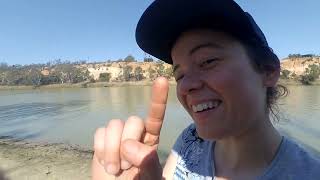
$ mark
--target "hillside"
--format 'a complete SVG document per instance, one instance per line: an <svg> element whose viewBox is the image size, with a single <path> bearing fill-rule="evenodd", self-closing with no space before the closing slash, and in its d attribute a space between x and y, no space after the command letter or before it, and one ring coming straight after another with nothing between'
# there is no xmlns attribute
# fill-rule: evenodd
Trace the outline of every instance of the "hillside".
<svg viewBox="0 0 320 180"><path fill-rule="evenodd" d="M163 63L149 62L110 62L112 63L91 64L87 64L81 65L82 68L86 68L88 71L90 76L95 80L99 80L100 76L100 74L105 73L110 74L109 81L113 82L116 81L121 81L127 77L122 77L128 75L128 79L133 79L137 76L141 75L141 79L152 79L158 75L167 73L170 76L172 72L170 64Z"/></svg>
<svg viewBox="0 0 320 180"><path fill-rule="evenodd" d="M35 87L45 85L54 85L61 86L69 84L73 85L78 84L100 82L111 83L126 82L151 81L159 76L165 76L173 81L172 66L161 61L153 62L137 62L136 60L126 61L111 61L95 63L77 62L73 62L67 61L63 62L59 61L51 62L45 64L15 65L10 66L4 63L0 63L0 84L2 87L7 86L19 86L23 85ZM318 79L320 74L320 56L294 55L296 56L288 56L291 58L286 58L281 61L281 78L284 80L291 79L299 83L310 84Z"/></svg>
<svg viewBox="0 0 320 180"><path fill-rule="evenodd" d="M281 61L281 67L283 70L287 70L291 72L291 73L295 73L297 75L301 75L305 72L306 68L309 68L309 66L314 64L319 65L320 65L320 57L318 56L314 57L310 57L292 58L286 58Z"/></svg>

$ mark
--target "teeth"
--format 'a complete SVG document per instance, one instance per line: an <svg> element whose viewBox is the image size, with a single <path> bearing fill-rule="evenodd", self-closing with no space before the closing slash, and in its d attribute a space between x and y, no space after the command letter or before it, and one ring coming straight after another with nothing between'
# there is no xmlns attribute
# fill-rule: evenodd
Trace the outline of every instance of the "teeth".
<svg viewBox="0 0 320 180"><path fill-rule="evenodd" d="M197 112L197 110L196 106L192 105L192 108L194 112Z"/></svg>
<svg viewBox="0 0 320 180"><path fill-rule="evenodd" d="M197 105L197 111L202 111L203 109L203 108L202 104L198 104L200 105Z"/></svg>
<svg viewBox="0 0 320 180"><path fill-rule="evenodd" d="M220 102L216 100L217 101L212 101L196 105L192 105L192 110L195 112L203 111L203 110L215 108L219 105Z"/></svg>
<svg viewBox="0 0 320 180"><path fill-rule="evenodd" d="M213 103L213 107L216 108L219 104L219 102L218 101L214 101Z"/></svg>
<svg viewBox="0 0 320 180"><path fill-rule="evenodd" d="M209 108L213 108L213 102L210 101L209 104Z"/></svg>

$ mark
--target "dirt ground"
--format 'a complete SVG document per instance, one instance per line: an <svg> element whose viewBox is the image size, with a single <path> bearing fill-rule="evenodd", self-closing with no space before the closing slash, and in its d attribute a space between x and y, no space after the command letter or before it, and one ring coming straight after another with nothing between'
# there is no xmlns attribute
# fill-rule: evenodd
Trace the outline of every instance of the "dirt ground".
<svg viewBox="0 0 320 180"><path fill-rule="evenodd" d="M68 145L60 143L51 144L45 143L36 143L23 140L17 140L6 137L0 137L0 175L0 180L87 180L91 179L91 160L93 155L93 151L89 149L85 149L81 147L72 145ZM168 152L158 151L160 162L163 166L168 155ZM5 176L1 176L2 173Z"/></svg>
<svg viewBox="0 0 320 180"><path fill-rule="evenodd" d="M10 139L0 139L0 168L2 172L4 172L5 179L12 180L75 180L90 179L90 169L93 152L90 150L84 150L79 147L62 144L40 144L14 140Z"/></svg>

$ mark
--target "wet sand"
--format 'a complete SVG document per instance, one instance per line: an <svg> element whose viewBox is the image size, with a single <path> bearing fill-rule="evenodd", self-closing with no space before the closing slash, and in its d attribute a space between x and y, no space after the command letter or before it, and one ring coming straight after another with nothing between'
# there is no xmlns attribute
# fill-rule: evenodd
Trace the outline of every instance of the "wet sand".
<svg viewBox="0 0 320 180"><path fill-rule="evenodd" d="M91 179L91 162L93 151L89 149L85 149L79 146L69 145L58 143L53 144L28 142L24 140L17 140L6 137L0 137L0 180L4 180L1 177L1 171L4 172L6 180L79 180L86 180ZM158 152L161 164L163 165L169 153L162 152Z"/></svg>
<svg viewBox="0 0 320 180"><path fill-rule="evenodd" d="M90 169L92 156L93 152L90 150L84 150L79 147L62 144L50 144L32 143L24 141L20 141L7 138L0 138L0 168L5 173L5 177L11 180L51 180L55 179L64 180L75 180L90 179Z"/></svg>
<svg viewBox="0 0 320 180"><path fill-rule="evenodd" d="M0 85L0 90L22 90L41 89L50 89L69 88L88 88L107 87L113 87L132 86L150 86L154 83L153 82L152 80L144 80L140 81L136 81L118 82L96 82L94 83L84 82L73 84L69 83L61 84L55 84L36 86L32 86L20 85L14 86ZM170 79L169 82L170 85L176 85L176 84L175 80Z"/></svg>

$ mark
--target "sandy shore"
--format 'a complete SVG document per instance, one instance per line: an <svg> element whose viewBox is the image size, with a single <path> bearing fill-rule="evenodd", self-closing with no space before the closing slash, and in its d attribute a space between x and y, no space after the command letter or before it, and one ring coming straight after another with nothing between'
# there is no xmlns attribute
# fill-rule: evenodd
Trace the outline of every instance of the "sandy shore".
<svg viewBox="0 0 320 180"><path fill-rule="evenodd" d="M118 82L104 82L86 83L88 82L83 83L71 84L67 83L63 84L55 84L39 86L36 87L32 86L0 86L0 90L21 90L40 89L48 89L67 88L83 88L102 87L112 87L131 86L148 86L152 85L153 81L147 80L143 81L138 81ZM169 83L170 85L174 85L177 83L173 80L170 80Z"/></svg>
<svg viewBox="0 0 320 180"><path fill-rule="evenodd" d="M78 180L86 180L91 179L91 162L93 151L76 146L61 144L36 143L25 141L12 139L5 137L0 138L0 173L4 172L6 180ZM163 152L159 152L159 156L162 166L168 154Z"/></svg>
<svg viewBox="0 0 320 180"><path fill-rule="evenodd" d="M85 150L78 147L61 144L40 144L14 140L10 139L0 139L0 168L5 173L5 177L11 180L49 180L53 179L66 180L86 180L90 179L90 169L92 156L93 152L90 150Z"/></svg>
<svg viewBox="0 0 320 180"><path fill-rule="evenodd" d="M0 86L0 90L20 90L41 89L47 89L68 88L85 88L106 87L111 87L132 86L148 86L152 85L153 81L148 80L144 80L142 81L138 81L118 82L98 82L92 83L86 82L74 84L64 83L66 84L57 84L45 85L36 87L32 86ZM280 79L278 83L283 85L298 86L303 86L300 82L293 80L288 80ZM316 81L312 83L312 85L319 86L320 84L320 80L316 80ZM171 85L176 85L176 81L174 80L170 80L169 83Z"/></svg>

